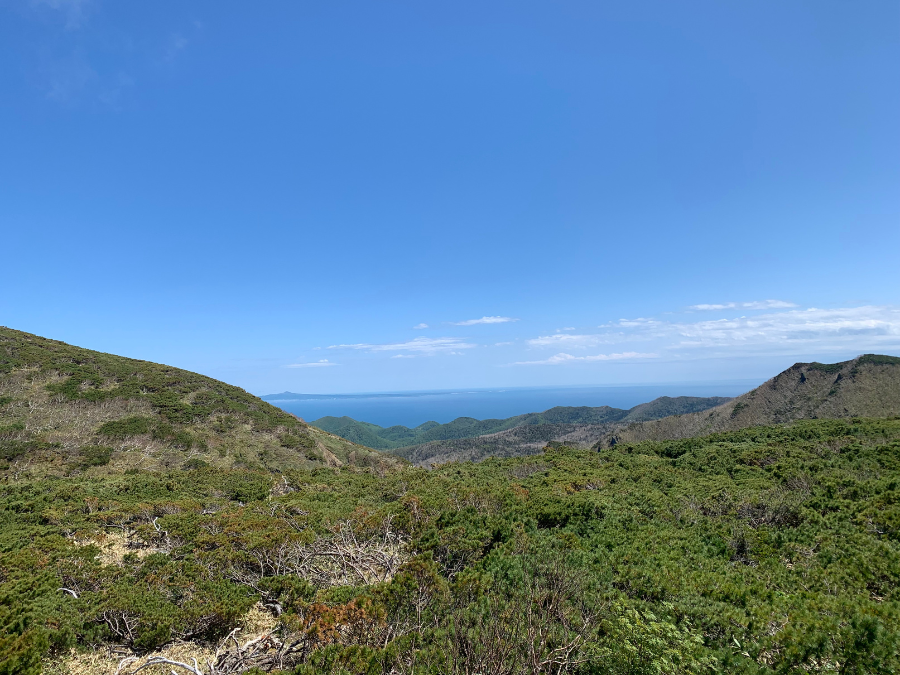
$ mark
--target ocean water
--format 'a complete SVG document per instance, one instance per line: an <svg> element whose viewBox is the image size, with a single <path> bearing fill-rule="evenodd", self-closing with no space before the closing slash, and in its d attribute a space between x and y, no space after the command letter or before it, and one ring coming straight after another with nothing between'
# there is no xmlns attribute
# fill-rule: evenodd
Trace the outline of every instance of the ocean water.
<svg viewBox="0 0 900 675"><path fill-rule="evenodd" d="M413 427L428 421L447 423L458 417L470 417L478 419L503 418L530 412L540 412L555 406L608 406L626 409L662 396L737 396L759 385L758 381L743 380L724 382L627 386L529 387L486 389L322 395L296 395L304 398L282 399L266 396L267 401L310 422L324 416L345 416L386 427L394 425Z"/></svg>

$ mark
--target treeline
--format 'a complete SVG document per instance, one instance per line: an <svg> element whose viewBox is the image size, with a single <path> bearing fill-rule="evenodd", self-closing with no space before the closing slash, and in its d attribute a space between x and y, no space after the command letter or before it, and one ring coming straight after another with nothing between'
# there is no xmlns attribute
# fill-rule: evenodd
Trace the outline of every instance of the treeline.
<svg viewBox="0 0 900 675"><path fill-rule="evenodd" d="M108 673L156 672L237 673L566 673L601 674L700 673L895 673L900 664L900 419L857 419L754 428L697 439L620 445L598 452L557 447L530 457L441 466L431 471L407 467L384 475L351 467L272 473L215 469L9 482L0 489L0 675L83 672L80 653L107 654ZM245 617L254 612L265 619L252 630Z"/></svg>

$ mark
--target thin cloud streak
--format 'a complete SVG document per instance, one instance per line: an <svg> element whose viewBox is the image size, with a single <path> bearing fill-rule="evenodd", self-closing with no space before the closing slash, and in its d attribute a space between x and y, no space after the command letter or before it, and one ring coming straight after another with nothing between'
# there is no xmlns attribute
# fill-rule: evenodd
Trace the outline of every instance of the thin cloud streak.
<svg viewBox="0 0 900 675"><path fill-rule="evenodd" d="M365 343L332 345L327 348L332 349L349 349L376 352L394 351L413 352L424 354L450 353L460 349L475 349L477 345L464 342L462 338L449 337L433 338L420 337L409 341L400 343L376 344Z"/></svg>
<svg viewBox="0 0 900 675"><path fill-rule="evenodd" d="M300 363L294 364L290 364L284 367L291 368L302 368L325 367L336 366L340 364L331 362L326 359L315 362Z"/></svg>
<svg viewBox="0 0 900 675"><path fill-rule="evenodd" d="M566 353L560 353L543 360L515 362L509 365L560 365L569 363L586 362L616 361L638 359L658 358L658 354L654 353L622 352L624 353L601 354L585 356L576 356Z"/></svg>
<svg viewBox="0 0 900 675"><path fill-rule="evenodd" d="M519 319L510 317L496 316L485 316L479 319L473 319L457 322L452 322L451 325L462 326L469 326L483 324L495 324L513 322L518 321Z"/></svg>
<svg viewBox="0 0 900 675"><path fill-rule="evenodd" d="M534 347L544 347L551 346L575 348L587 348L610 342L607 336L603 334L593 335L561 333L543 336L527 340L527 345Z"/></svg>
<svg viewBox="0 0 900 675"><path fill-rule="evenodd" d="M755 301L739 303L732 302L721 304L700 304L689 306L688 309L698 311L711 311L740 308L741 309L759 310L770 309L787 309L799 307L794 303L786 301L769 299L770 300Z"/></svg>

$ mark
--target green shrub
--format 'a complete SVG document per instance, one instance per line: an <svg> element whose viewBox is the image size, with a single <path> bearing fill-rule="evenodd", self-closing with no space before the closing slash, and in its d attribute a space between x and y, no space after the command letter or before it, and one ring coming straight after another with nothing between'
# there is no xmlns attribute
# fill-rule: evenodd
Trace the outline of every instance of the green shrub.
<svg viewBox="0 0 900 675"><path fill-rule="evenodd" d="M87 468L95 466L105 466L110 462L112 453L112 448L104 446L94 445L82 447L79 451L80 460L79 465L82 468Z"/></svg>
<svg viewBox="0 0 900 675"><path fill-rule="evenodd" d="M0 459L9 461L30 453L49 450L54 445L37 439L21 440L4 439L0 436Z"/></svg>
<svg viewBox="0 0 900 675"><path fill-rule="evenodd" d="M154 426L155 422L152 418L137 416L133 416L105 423L98 428L97 433L101 435L116 439L124 439L128 437L141 435L150 433Z"/></svg>
<svg viewBox="0 0 900 675"><path fill-rule="evenodd" d="M282 446L293 449L308 448L316 448L316 442L312 437L305 433L296 434L286 433L280 436L279 439Z"/></svg>

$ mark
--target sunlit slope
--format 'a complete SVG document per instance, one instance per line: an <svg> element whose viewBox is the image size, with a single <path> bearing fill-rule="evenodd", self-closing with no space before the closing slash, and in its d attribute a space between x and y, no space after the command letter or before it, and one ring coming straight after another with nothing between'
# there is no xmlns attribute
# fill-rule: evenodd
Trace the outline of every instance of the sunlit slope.
<svg viewBox="0 0 900 675"><path fill-rule="evenodd" d="M286 469L349 464L388 467L399 461L311 426L237 387L186 370L85 349L0 326L0 472L17 475L62 475L86 471L96 475L131 470L154 470L210 466L256 468L277 471Z"/></svg>
<svg viewBox="0 0 900 675"><path fill-rule="evenodd" d="M636 442L647 440L679 439L760 425L781 424L803 419L844 418L861 416L884 417L900 415L900 357L866 354L849 361L832 364L812 363L798 363L748 393L707 411L633 424L610 431L598 443L598 447L605 447L618 442Z"/></svg>

